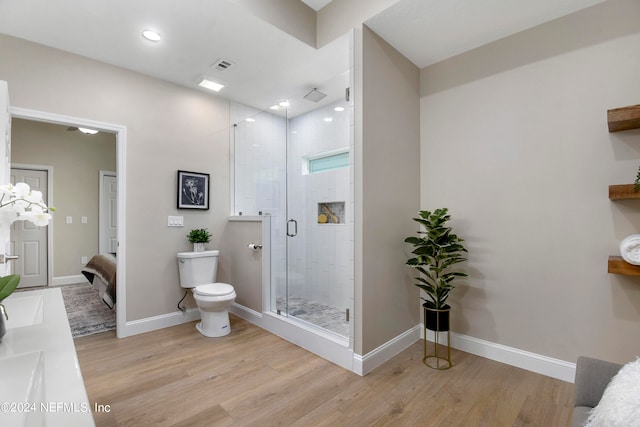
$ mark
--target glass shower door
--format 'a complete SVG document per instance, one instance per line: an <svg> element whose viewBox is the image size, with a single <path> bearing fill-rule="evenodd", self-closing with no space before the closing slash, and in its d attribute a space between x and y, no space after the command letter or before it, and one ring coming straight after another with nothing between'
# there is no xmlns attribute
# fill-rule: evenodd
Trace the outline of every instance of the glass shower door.
<svg viewBox="0 0 640 427"><path fill-rule="evenodd" d="M348 100L341 99L310 112L288 120L287 153L287 192L286 251L287 255L286 278L286 311L288 316L312 326L345 338L349 337L350 309L353 295L352 270L353 260L350 241L352 222L349 210L351 203L351 186L350 109Z"/></svg>

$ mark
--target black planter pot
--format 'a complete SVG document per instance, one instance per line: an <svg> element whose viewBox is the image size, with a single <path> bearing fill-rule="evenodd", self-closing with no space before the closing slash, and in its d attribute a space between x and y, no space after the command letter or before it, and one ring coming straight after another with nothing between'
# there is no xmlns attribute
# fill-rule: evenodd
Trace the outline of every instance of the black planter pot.
<svg viewBox="0 0 640 427"><path fill-rule="evenodd" d="M449 305L445 305L442 309L435 309L428 307L425 302L423 305L425 316L425 325L428 330L434 331L438 332L449 331L450 323L450 312L451 308Z"/></svg>

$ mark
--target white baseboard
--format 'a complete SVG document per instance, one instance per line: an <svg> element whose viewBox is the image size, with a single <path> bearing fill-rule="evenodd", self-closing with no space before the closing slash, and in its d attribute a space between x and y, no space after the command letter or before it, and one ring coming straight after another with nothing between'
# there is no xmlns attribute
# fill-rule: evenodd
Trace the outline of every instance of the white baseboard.
<svg viewBox="0 0 640 427"><path fill-rule="evenodd" d="M186 323L200 319L201 316L198 308L190 308L183 312L175 312L157 316L126 322L124 337L129 336ZM259 319L261 314L233 302L233 304L229 311L256 324L252 319Z"/></svg>
<svg viewBox="0 0 640 427"><path fill-rule="evenodd" d="M81 274L80 275L60 276L52 278L52 286L57 286L73 284L84 283L89 283L85 276Z"/></svg>
<svg viewBox="0 0 640 427"><path fill-rule="evenodd" d="M533 372L572 383L574 382L576 364L538 354L503 345L464 335L453 332L451 332L451 347L463 351L513 366ZM427 339L433 343L435 336L433 331L428 331ZM441 335L439 341L446 344L446 338ZM420 324L421 331L425 330ZM420 332L421 338L424 332Z"/></svg>
<svg viewBox="0 0 640 427"><path fill-rule="evenodd" d="M126 322L125 328L125 336L129 336L178 325L200 319L200 312L198 308L190 308L183 312L177 312Z"/></svg>
<svg viewBox="0 0 640 427"><path fill-rule="evenodd" d="M382 364L414 343L421 338L422 325L417 325L363 356L354 354L354 367L353 372L363 376Z"/></svg>
<svg viewBox="0 0 640 427"><path fill-rule="evenodd" d="M234 302L231 306L229 310L232 313L254 324L259 325L261 324L262 314L256 311L241 305Z"/></svg>
<svg viewBox="0 0 640 427"><path fill-rule="evenodd" d="M424 327L419 324L363 356L354 353L349 349L338 343L323 339L291 322L274 316L267 316L235 303L230 307L230 312L258 326L343 367L359 375L363 376L384 363L423 337ZM575 375L576 364L538 354L464 335L451 332L451 347L463 351L550 377L573 383ZM125 328L127 336L134 335L193 321L201 318L198 308L190 308L184 313L178 312L127 322ZM433 343L434 337L433 331L428 331L427 339ZM447 342L441 335L440 343Z"/></svg>

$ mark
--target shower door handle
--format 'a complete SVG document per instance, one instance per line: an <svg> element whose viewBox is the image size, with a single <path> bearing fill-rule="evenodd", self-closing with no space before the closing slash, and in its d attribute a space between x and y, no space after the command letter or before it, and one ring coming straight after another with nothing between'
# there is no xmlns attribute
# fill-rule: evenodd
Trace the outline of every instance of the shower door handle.
<svg viewBox="0 0 640 427"><path fill-rule="evenodd" d="M287 236L292 237L296 236L297 234L297 221L293 219L289 219L291 220L287 221ZM292 234L290 231L290 226L292 223L295 227L294 231Z"/></svg>

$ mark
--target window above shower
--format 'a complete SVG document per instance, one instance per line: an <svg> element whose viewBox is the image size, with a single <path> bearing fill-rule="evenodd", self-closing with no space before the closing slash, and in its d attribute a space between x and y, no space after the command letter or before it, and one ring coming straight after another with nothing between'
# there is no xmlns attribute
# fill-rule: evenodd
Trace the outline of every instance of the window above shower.
<svg viewBox="0 0 640 427"><path fill-rule="evenodd" d="M338 150L307 157L303 158L302 169L302 174L304 175L344 168L349 167L349 148L346 147Z"/></svg>

